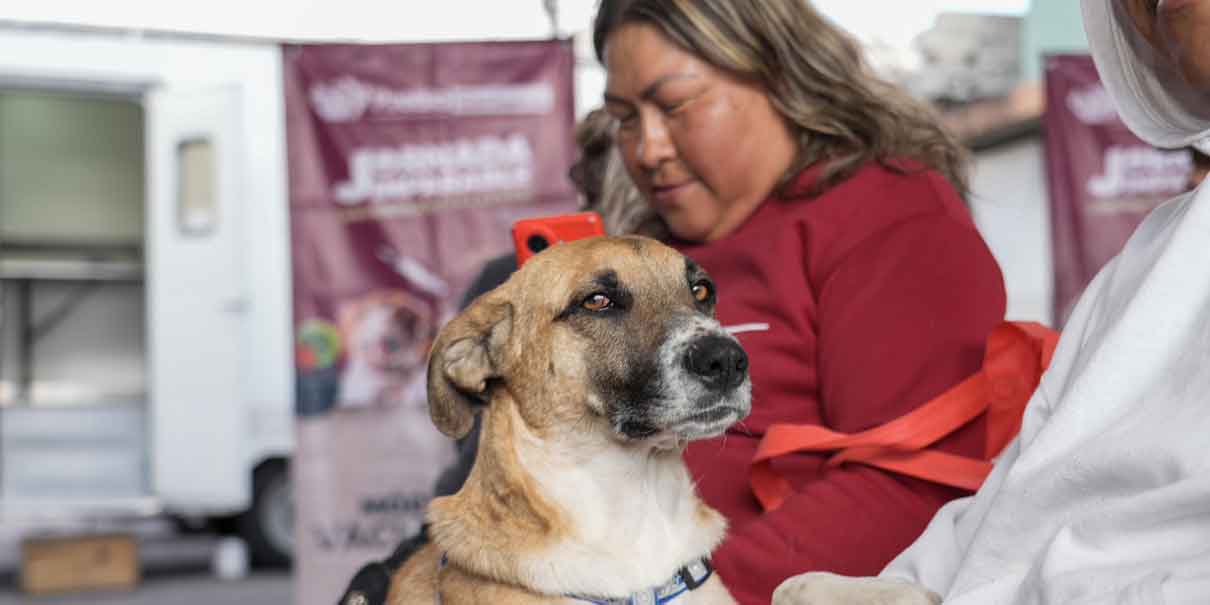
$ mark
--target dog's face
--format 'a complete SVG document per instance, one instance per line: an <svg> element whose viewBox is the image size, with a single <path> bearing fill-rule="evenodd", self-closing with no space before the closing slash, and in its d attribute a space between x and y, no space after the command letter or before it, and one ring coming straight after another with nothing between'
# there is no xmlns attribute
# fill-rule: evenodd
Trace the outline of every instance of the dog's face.
<svg viewBox="0 0 1210 605"><path fill-rule="evenodd" d="M357 326L354 338L355 353L367 362L370 366L383 371L407 370L417 366L422 360L423 353L417 345L421 339L419 335L419 318L407 308L397 305L384 302L372 305L365 312Z"/></svg>
<svg viewBox="0 0 1210 605"><path fill-rule="evenodd" d="M401 375L413 373L423 365L429 346L436 330L424 306L404 293L397 291L387 291L370 294L340 308L339 319L351 361L385 375Z"/></svg>
<svg viewBox="0 0 1210 605"><path fill-rule="evenodd" d="M750 383L743 348L712 318L716 294L713 282L696 264L663 244L644 238L593 238L560 244L534 257L502 286L480 298L440 332L429 362L429 400L434 421L443 432L457 437L469 430L475 407L504 397L514 400L527 425L537 431L582 430L588 425L599 427L615 440L665 446L719 434L750 411Z"/></svg>

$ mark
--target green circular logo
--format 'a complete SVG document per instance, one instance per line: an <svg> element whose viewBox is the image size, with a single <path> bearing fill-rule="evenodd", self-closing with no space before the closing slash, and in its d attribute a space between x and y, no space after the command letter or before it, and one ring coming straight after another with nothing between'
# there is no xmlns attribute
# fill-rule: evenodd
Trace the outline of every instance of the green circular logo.
<svg viewBox="0 0 1210 605"><path fill-rule="evenodd" d="M325 369L333 366L339 358L341 351L341 340L339 332L332 323L318 319L309 319L302 322L297 329L296 350L296 363L299 368L305 370Z"/></svg>

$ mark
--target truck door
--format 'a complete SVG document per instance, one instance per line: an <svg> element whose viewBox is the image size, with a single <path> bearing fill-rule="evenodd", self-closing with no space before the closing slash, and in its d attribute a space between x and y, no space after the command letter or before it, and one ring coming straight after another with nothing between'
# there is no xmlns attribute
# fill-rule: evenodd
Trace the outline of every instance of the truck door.
<svg viewBox="0 0 1210 605"><path fill-rule="evenodd" d="M240 91L236 86L198 91L154 89L146 97L147 155L147 291L152 490L172 509L196 513L233 512L246 508L250 495L250 469L246 468L245 417L240 385L243 378L241 335L248 300L243 290L240 259L242 186L241 158Z"/></svg>

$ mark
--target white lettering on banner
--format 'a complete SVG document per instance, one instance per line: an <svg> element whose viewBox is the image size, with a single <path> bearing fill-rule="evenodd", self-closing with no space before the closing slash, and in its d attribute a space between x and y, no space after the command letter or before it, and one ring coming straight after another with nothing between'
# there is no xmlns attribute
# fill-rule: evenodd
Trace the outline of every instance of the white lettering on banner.
<svg viewBox="0 0 1210 605"><path fill-rule="evenodd" d="M1093 125L1111 123L1119 120L1116 108L1106 89L1100 83L1085 88L1071 91L1066 98L1066 104L1079 121L1085 124Z"/></svg>
<svg viewBox="0 0 1210 605"><path fill-rule="evenodd" d="M1153 194L1164 195L1182 191L1193 163L1187 151L1165 151L1143 145L1126 147L1112 146L1105 150L1102 174L1093 177L1086 184L1088 193L1098 199L1128 195Z"/></svg>
<svg viewBox="0 0 1210 605"><path fill-rule="evenodd" d="M360 119L367 111L394 116L445 114L464 116L505 115L545 115L554 107L555 95L551 82L543 82L522 84L473 85L436 89L423 88L396 90L367 83L347 75L337 80L315 84L309 91L311 105L318 115L327 122L346 122Z"/></svg>
<svg viewBox="0 0 1210 605"><path fill-rule="evenodd" d="M527 138L519 133L504 137L488 136L431 144L409 144L388 148L358 148L349 157L349 180L334 185L334 197L339 204L350 206L371 202L528 189L532 187L534 175L534 154Z"/></svg>

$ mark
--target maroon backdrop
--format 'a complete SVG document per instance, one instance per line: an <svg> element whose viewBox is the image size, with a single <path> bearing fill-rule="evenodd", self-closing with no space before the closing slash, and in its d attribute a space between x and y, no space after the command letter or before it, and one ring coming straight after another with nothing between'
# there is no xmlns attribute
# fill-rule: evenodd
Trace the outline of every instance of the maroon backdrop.
<svg viewBox="0 0 1210 605"><path fill-rule="evenodd" d="M422 382L427 348L439 326L456 312L461 295L486 260L510 249L509 227L518 217L567 211L575 205L575 194L566 175L575 153L573 137L573 54L568 41L390 45L293 45L283 49L294 285L298 426L293 468L296 509L296 603L332 604L356 568L371 558L386 556L398 541L418 529L435 477L453 457L453 443L431 427Z"/></svg>
<svg viewBox="0 0 1210 605"><path fill-rule="evenodd" d="M1107 92L1101 84L1093 62L1088 55L1054 55L1045 59L1046 110L1043 119L1046 164L1051 211L1054 270L1054 324L1061 327L1081 292L1100 268L1118 252L1141 220L1153 207L1183 190L1192 164L1187 150L1159 150L1139 140L1123 125Z"/></svg>

